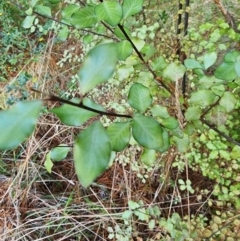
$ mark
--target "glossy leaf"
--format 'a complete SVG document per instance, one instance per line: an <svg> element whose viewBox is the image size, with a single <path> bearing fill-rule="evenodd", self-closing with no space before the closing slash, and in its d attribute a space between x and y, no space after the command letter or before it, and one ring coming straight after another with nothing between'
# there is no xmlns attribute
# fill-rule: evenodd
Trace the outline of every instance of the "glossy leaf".
<svg viewBox="0 0 240 241"><path fill-rule="evenodd" d="M88 54L78 74L79 76L80 87L80 91L82 95L86 94L86 93L97 85L106 81L112 76L116 66L118 58L117 53L117 45L114 43L107 43L109 44L105 44L99 45L92 49Z"/></svg>
<svg viewBox="0 0 240 241"><path fill-rule="evenodd" d="M217 53L215 52L210 52L212 53L207 53L204 55L203 60L204 68L207 69L210 67L216 62L217 58Z"/></svg>
<svg viewBox="0 0 240 241"><path fill-rule="evenodd" d="M92 184L94 180L98 177L105 171L108 166L111 156L111 145L106 131L99 120L93 123L80 133L75 142L74 147L74 163L77 175L80 182L85 188Z"/></svg>
<svg viewBox="0 0 240 241"><path fill-rule="evenodd" d="M132 15L134 15L140 12L142 8L143 4L143 0L124 0L123 3L123 15L125 19Z"/></svg>
<svg viewBox="0 0 240 241"><path fill-rule="evenodd" d="M188 150L189 146L189 139L188 135L184 134L183 138L181 138L181 139L175 136L174 135L173 139L176 144L177 148L179 152L184 153Z"/></svg>
<svg viewBox="0 0 240 241"><path fill-rule="evenodd" d="M185 59L184 62L184 66L185 64L186 68L191 69L202 69L202 65L197 61L193 59Z"/></svg>
<svg viewBox="0 0 240 241"><path fill-rule="evenodd" d="M179 123L178 122L174 117L170 117L165 119L160 123L166 128L169 129L176 129Z"/></svg>
<svg viewBox="0 0 240 241"><path fill-rule="evenodd" d="M126 59L126 58L130 56L133 50L132 46L129 41L126 40L119 42L117 45L118 59L122 61Z"/></svg>
<svg viewBox="0 0 240 241"><path fill-rule="evenodd" d="M70 23L75 27L80 29L85 28L90 28L94 26L97 22L97 18L94 11L94 7L85 7L80 9L75 13L73 13L70 19Z"/></svg>
<svg viewBox="0 0 240 241"><path fill-rule="evenodd" d="M200 117L202 113L202 112L201 108L197 106L192 106L194 107L190 107L186 110L185 117L187 121L191 121L198 120Z"/></svg>
<svg viewBox="0 0 240 241"><path fill-rule="evenodd" d="M145 112L147 108L151 105L152 101L152 97L148 88L143 85L139 83L136 83L132 85L129 91L128 100L129 104L134 108L140 112Z"/></svg>
<svg viewBox="0 0 240 241"><path fill-rule="evenodd" d="M42 103L41 101L20 101L9 109L8 110L0 111L0 150L7 150L12 149L16 147L30 136L34 130L39 114L41 109Z"/></svg>
<svg viewBox="0 0 240 241"><path fill-rule="evenodd" d="M71 126L79 126L83 124L88 120L93 117L98 115L97 113L83 109L81 108L66 104L65 104L60 107L55 107L49 111L57 115L60 120L65 124ZM84 98L83 100L83 104L94 109L104 111L103 107L97 104L90 99L88 98ZM80 103L80 99L73 99L72 101L76 103Z"/></svg>
<svg viewBox="0 0 240 241"><path fill-rule="evenodd" d="M152 166L155 163L156 159L156 151L154 150L148 149L144 149L144 150L140 156L140 160L143 161L141 162L148 166Z"/></svg>
<svg viewBox="0 0 240 241"><path fill-rule="evenodd" d="M54 148L50 151L50 156L51 160L56 161L60 161L66 158L67 155L70 149L71 148L66 145L66 144L62 144Z"/></svg>
<svg viewBox="0 0 240 241"><path fill-rule="evenodd" d="M154 119L152 118L138 114L134 116L132 124L132 133L134 138L138 143L144 147L149 149L153 149L157 150L162 148L164 144L162 134L163 134L163 130L159 123Z"/></svg>
<svg viewBox="0 0 240 241"><path fill-rule="evenodd" d="M180 64L178 64L173 62L171 63L164 69L163 74L163 78L167 80L174 81L181 79L184 75L186 69L184 65Z"/></svg>
<svg viewBox="0 0 240 241"><path fill-rule="evenodd" d="M215 77L223 80L229 81L233 81L237 76L235 69L235 63L229 62L230 63L225 63L225 62L223 63L216 69L214 73Z"/></svg>
<svg viewBox="0 0 240 241"><path fill-rule="evenodd" d="M198 106L205 107L211 105L214 101L216 97L216 95L210 90L200 90L198 91L193 93L191 96L190 100L191 104L196 105L200 105Z"/></svg>
<svg viewBox="0 0 240 241"><path fill-rule="evenodd" d="M169 118L170 116L166 107L158 105L154 105L150 110L152 114L153 117L159 117L165 119L165 118Z"/></svg>
<svg viewBox="0 0 240 241"><path fill-rule="evenodd" d="M227 92L224 93L220 100L219 104L223 107L224 107L225 111L228 113L234 110L235 106L237 102L237 100L233 93L227 91Z"/></svg>
<svg viewBox="0 0 240 241"><path fill-rule="evenodd" d="M110 124L107 129L107 133L109 137L110 143L111 141L112 150L118 152L119 152L125 149L127 146L129 142L131 134L130 131L130 126L131 122L116 122L111 124Z"/></svg>
<svg viewBox="0 0 240 241"><path fill-rule="evenodd" d="M98 18L98 20L102 21L103 20L109 24L109 25L114 26L118 24L121 21L122 17L122 7L118 2L112 1L105 1L101 3L95 8L95 12Z"/></svg>
<svg viewBox="0 0 240 241"><path fill-rule="evenodd" d="M35 8L38 13L45 16L51 17L52 13L51 15L51 8L50 8L46 6L40 5L36 5Z"/></svg>

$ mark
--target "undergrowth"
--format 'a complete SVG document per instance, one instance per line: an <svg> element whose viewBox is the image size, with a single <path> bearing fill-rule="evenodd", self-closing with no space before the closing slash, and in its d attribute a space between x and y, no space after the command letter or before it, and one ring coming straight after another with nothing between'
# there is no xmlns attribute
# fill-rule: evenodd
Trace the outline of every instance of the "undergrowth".
<svg viewBox="0 0 240 241"><path fill-rule="evenodd" d="M77 133L95 119L91 119L87 124L80 127L69 127L64 125L52 114L47 110L58 104L46 102L47 107L43 109L34 133L28 140L12 151L0 152L0 236L1 240L109 240L146 240L151 241L178 240L223 240L232 241L240 239L239 196L239 168L240 164L239 149L230 152L229 143L223 138L217 137L214 131L199 132L191 136L192 140L187 153L181 153L173 146L165 153L157 155L156 162L152 163L141 157L142 149L137 146L135 141L131 140L127 149L119 153L110 167L88 190L80 185L75 172L71 152L60 162L54 162L51 173L47 171L44 165L47 155L51 149L63 143L72 148ZM17 101L28 98L46 98L42 94L30 92L29 87L34 86L45 92L53 92L65 97L78 97L75 75L81 64L84 56L99 38L90 43L88 35L78 36L78 32L73 31L65 42L57 41L52 31L43 36L39 50L34 54L23 45L17 47L24 50L24 56L31 55L31 61L21 61L21 56L7 56L8 62L2 60L4 82L9 72L11 78L3 85L0 102L0 108L4 109ZM176 40L170 18L176 15L172 6L155 13L154 5L159 4L159 1L146 1L146 10L141 17L146 23L137 27L134 34L140 38L147 35L147 41L152 41L156 32L159 51L168 61L179 58L175 54ZM140 83L148 78L145 74L134 76L133 69L122 68L120 64L116 73L110 81L91 91L88 95L108 109L124 113L129 112L129 105L125 100L132 82L137 78ZM229 126L236 125L235 120L239 118L239 103L233 115L228 121ZM117 120L115 117L101 117L105 126ZM39 37L28 33L26 42L39 42ZM168 96L164 96L160 101L167 103L169 111L174 107ZM149 59L156 54L147 48L145 54ZM239 140L239 133L233 129L229 133ZM14 58L18 60L20 66L15 67ZM172 32L163 35L168 28L172 28ZM151 24L157 20L161 19L160 24ZM200 55L202 48L194 53ZM195 78L194 73L189 73L190 77ZM194 49L194 47L191 42L189 46ZM156 91L152 85L152 91ZM203 43L205 35L201 40ZM194 89L194 85L189 87ZM159 101L156 97L155 102Z"/></svg>

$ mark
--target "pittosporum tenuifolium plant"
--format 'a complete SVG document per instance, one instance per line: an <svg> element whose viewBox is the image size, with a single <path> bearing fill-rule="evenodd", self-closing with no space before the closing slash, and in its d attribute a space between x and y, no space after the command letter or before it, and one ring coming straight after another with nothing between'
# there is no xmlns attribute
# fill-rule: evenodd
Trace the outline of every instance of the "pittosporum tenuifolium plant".
<svg viewBox="0 0 240 241"><path fill-rule="evenodd" d="M199 130L203 132L210 129L229 141L232 150L240 145L239 136L231 136L227 126L229 115L239 107L238 95L240 86L240 51L231 51L225 54L222 62L209 74L208 70L215 64L218 58L216 51L208 51L202 55L202 59L186 58L183 64L176 60L170 61L162 56L157 56L157 50L150 44L135 36L131 36L132 25L130 19L141 11L143 6L143 0L103 1L90 1L86 4L80 3L61 6L62 0L49 0L47 1L31 1L30 7L25 11L27 15L22 24L23 28L28 29L32 32L47 30L41 28L40 19L45 18L48 23L59 23L53 28L48 29L56 32L58 40L66 39L71 28L101 36L102 40L88 52L78 72L79 97L71 100L63 99L51 94L46 99L64 103L59 107L55 107L49 111L55 114L64 124L72 126L80 126L97 116L111 116L116 117L122 121L112 122L105 128L100 120L95 120L76 137L73 149L75 167L79 180L84 187L88 187L99 176L106 170L117 152L124 150L128 145L132 136L142 148L144 153L150 158L155 158L157 151L162 153L168 150L171 145L176 145L179 151L185 153L188 149L191 136ZM42 108L43 103L40 99L30 101L20 101L9 109L0 112L0 150L7 150L15 148L33 133L36 124ZM126 98L131 108L127 113L110 112L88 97L88 93L101 84L111 79L120 64L132 70L132 84ZM58 161L65 158L70 148L58 146L50 151L45 163L47 170L51 171L52 161ZM190 73L193 79L192 86L193 91L187 95L182 96L179 85L186 72ZM159 103L159 98L161 94L173 99L175 103L174 113L170 112L167 107ZM60 12L58 19L54 18L52 13L59 7ZM182 185L191 191L190 186L183 181ZM141 75L149 77L145 78L137 78Z"/></svg>

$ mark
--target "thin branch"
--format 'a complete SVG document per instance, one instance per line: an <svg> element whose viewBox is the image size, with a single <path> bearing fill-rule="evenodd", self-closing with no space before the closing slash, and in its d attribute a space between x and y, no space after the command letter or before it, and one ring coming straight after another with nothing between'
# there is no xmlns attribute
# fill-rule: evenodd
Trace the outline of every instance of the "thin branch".
<svg viewBox="0 0 240 241"><path fill-rule="evenodd" d="M240 146L240 142L239 142L235 140L231 137L227 135L223 132L217 129L217 127L213 124L210 123L202 118L200 120L211 129L218 133L221 137L223 137L228 141L231 143L235 144L236 145Z"/></svg>
<svg viewBox="0 0 240 241"><path fill-rule="evenodd" d="M138 56L144 64L149 71L150 72L151 72L154 78L154 79L158 81L159 84L159 81L161 85L173 96L174 96L174 92L168 87L170 86L168 86L163 82L161 78L157 76L155 72L152 70L148 64L144 59L142 55L126 32L123 26L124 25L118 24L118 26L126 38L131 44L133 48L137 54Z"/></svg>
<svg viewBox="0 0 240 241"><path fill-rule="evenodd" d="M102 111L89 107L85 105L81 102L79 103L75 103L65 99L59 97L52 94L50 94L48 98L47 98L43 100L51 101L60 102L74 106L80 108L90 111L94 112L101 115L112 116L119 117L132 118L132 116L130 115L124 114L120 114L113 112L108 112ZM37 92L43 94L42 92L33 88L31 88L32 91Z"/></svg>
<svg viewBox="0 0 240 241"><path fill-rule="evenodd" d="M235 32L240 33L240 30L238 30L238 27L236 23L234 18L225 7L221 1L222 0L214 0L214 1L217 6L221 11L225 18L227 22L230 26Z"/></svg>

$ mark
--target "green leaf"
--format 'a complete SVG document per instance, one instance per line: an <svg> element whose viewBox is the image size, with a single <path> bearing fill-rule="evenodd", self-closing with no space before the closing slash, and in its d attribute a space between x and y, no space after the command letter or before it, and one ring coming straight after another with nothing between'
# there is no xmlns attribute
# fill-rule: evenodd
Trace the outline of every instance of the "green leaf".
<svg viewBox="0 0 240 241"><path fill-rule="evenodd" d="M240 157L240 146L236 146L238 145L234 146L231 152L231 157L234 159L239 159Z"/></svg>
<svg viewBox="0 0 240 241"><path fill-rule="evenodd" d="M141 52L141 50L144 46L145 45L145 41L141 39L134 37L132 38L131 39L133 43L139 52L140 50Z"/></svg>
<svg viewBox="0 0 240 241"><path fill-rule="evenodd" d="M164 145L163 136L162 138L163 130L159 123L154 119L153 118L144 116L140 114L138 114L134 116L132 124L132 133L134 138L138 143L144 147L149 149L153 149L157 150L162 148Z"/></svg>
<svg viewBox="0 0 240 241"><path fill-rule="evenodd" d="M108 166L111 156L111 145L106 131L99 120L93 123L80 133L74 144L74 163L77 175L80 182L85 188L92 184L92 182L104 172Z"/></svg>
<svg viewBox="0 0 240 241"><path fill-rule="evenodd" d="M144 208L139 208L141 209L134 210L134 214L138 217L138 219L142 221L146 221L148 224L149 216L146 212L146 209Z"/></svg>
<svg viewBox="0 0 240 241"><path fill-rule="evenodd" d="M39 0L31 0L30 5L32 7L34 7Z"/></svg>
<svg viewBox="0 0 240 241"><path fill-rule="evenodd" d="M122 31L119 27L120 26L117 26L114 31L114 34L119 38L123 40L126 40L126 36L124 35ZM132 35L131 34L129 29L125 27L124 28L124 29L128 36Z"/></svg>
<svg viewBox="0 0 240 241"><path fill-rule="evenodd" d="M24 12L28 15L32 15L33 13L33 8L31 7Z"/></svg>
<svg viewBox="0 0 240 241"><path fill-rule="evenodd" d="M186 68L191 69L201 69L203 68L201 64L197 61L193 59L185 59L184 62L184 66L185 64Z"/></svg>
<svg viewBox="0 0 240 241"><path fill-rule="evenodd" d="M148 223L148 227L151 232L155 227L156 224L154 219L151 219Z"/></svg>
<svg viewBox="0 0 240 241"><path fill-rule="evenodd" d="M97 22L97 18L94 11L94 7L85 7L83 8L82 8L75 13L73 13L70 19L70 23L75 27L80 29L85 28L90 28L94 26Z"/></svg>
<svg viewBox="0 0 240 241"><path fill-rule="evenodd" d="M236 61L234 67L235 65L235 70L238 77L240 77L240 56L239 56Z"/></svg>
<svg viewBox="0 0 240 241"><path fill-rule="evenodd" d="M187 121L191 121L198 120L200 118L202 111L200 107L196 106L192 107L189 107L186 112L185 115Z"/></svg>
<svg viewBox="0 0 240 241"><path fill-rule="evenodd" d="M222 63L215 71L214 74L216 78L228 81L233 81L237 76L235 69L235 63L230 62L228 63L224 63L226 62Z"/></svg>
<svg viewBox="0 0 240 241"><path fill-rule="evenodd" d="M212 66L216 61L217 59L217 54L216 52L212 52L210 53L206 53L203 58L203 62L205 70Z"/></svg>
<svg viewBox="0 0 240 241"><path fill-rule="evenodd" d="M179 125L178 127L172 130L170 130L170 133L175 136L181 139L181 137L182 139L184 134L183 131L180 127Z"/></svg>
<svg viewBox="0 0 240 241"><path fill-rule="evenodd" d="M134 83L131 87L129 91L128 100L129 104L134 108L140 112L145 112L147 108L151 105L152 101L152 97L148 88L143 85L139 83Z"/></svg>
<svg viewBox="0 0 240 241"><path fill-rule="evenodd" d="M153 117L159 117L165 119L165 118L169 118L170 116L166 107L158 105L154 105L150 110L152 114Z"/></svg>
<svg viewBox="0 0 240 241"><path fill-rule="evenodd" d="M129 41L125 40L120 42L117 45L118 59L123 61L124 60L131 55L133 49L132 46Z"/></svg>
<svg viewBox="0 0 240 241"><path fill-rule="evenodd" d="M227 91L228 92L224 92L223 96L221 98L219 103L226 111L228 113L234 110L235 106L237 102L237 100L235 96L231 92Z"/></svg>
<svg viewBox="0 0 240 241"><path fill-rule="evenodd" d="M220 96L221 97L224 93L226 90L225 85L221 84L220 85L216 85L212 87L211 88L212 92L218 96Z"/></svg>
<svg viewBox="0 0 240 241"><path fill-rule="evenodd" d="M79 75L80 89L81 94L84 95L90 90L96 86L97 85L106 81L112 76L116 66L118 58L117 53L117 45L114 43L107 43L109 44L105 44L99 45L92 49L88 54L78 74Z"/></svg>
<svg viewBox="0 0 240 241"><path fill-rule="evenodd" d="M231 51L227 53L224 57L224 62L229 63L234 63L240 55L240 52L235 50L233 51Z"/></svg>
<svg viewBox="0 0 240 241"><path fill-rule="evenodd" d="M129 200L128 203L129 208L132 210L139 208L140 206L138 203L131 200Z"/></svg>
<svg viewBox="0 0 240 241"><path fill-rule="evenodd" d="M175 81L181 79L184 75L186 69L184 65L180 64L178 64L173 62L171 63L164 69L163 74L163 78L167 80Z"/></svg>
<svg viewBox="0 0 240 241"><path fill-rule="evenodd" d="M22 23L22 27L26 29L31 28L36 17L35 15L31 15L33 16L28 16L24 19Z"/></svg>
<svg viewBox="0 0 240 241"><path fill-rule="evenodd" d="M44 162L44 165L48 173L51 173L52 172L53 162L52 162L50 157L50 153L49 152L46 156L46 158Z"/></svg>
<svg viewBox="0 0 240 241"><path fill-rule="evenodd" d="M58 33L57 38L61 41L63 42L66 41L67 38L69 33L69 28L66 26L62 26L62 27Z"/></svg>
<svg viewBox="0 0 240 241"><path fill-rule="evenodd" d="M112 150L118 152L124 150L127 146L129 142L130 138L130 126L131 122L116 122L111 124L110 124L107 129L107 133L111 142Z"/></svg>
<svg viewBox="0 0 240 241"><path fill-rule="evenodd" d="M35 6L36 12L37 12L42 15L49 17L53 16L52 15L51 12L51 8L50 8L46 6L41 5L37 5Z"/></svg>
<svg viewBox="0 0 240 241"><path fill-rule="evenodd" d="M66 144L62 144L54 148L50 151L50 156L51 160L56 161L60 161L66 158L67 155L70 149L70 147L67 147Z"/></svg>
<svg viewBox="0 0 240 241"><path fill-rule="evenodd" d="M105 1L101 3L95 8L95 12L97 16L99 21L103 21L102 20L106 21L109 25L114 26L118 24L121 21L122 17L122 6L117 2L109 1Z"/></svg>
<svg viewBox="0 0 240 241"><path fill-rule="evenodd" d="M52 4L56 4L62 1L60 0L47 0Z"/></svg>
<svg viewBox="0 0 240 241"><path fill-rule="evenodd" d="M144 150L140 156L140 160L143 161L141 162L148 166L152 166L155 163L156 159L156 151L154 150L148 149L144 149Z"/></svg>
<svg viewBox="0 0 240 241"><path fill-rule="evenodd" d="M164 127L163 130L162 136L163 142L163 146L161 148L157 149L158 151L162 153L168 150L170 145L170 141L168 132Z"/></svg>
<svg viewBox="0 0 240 241"><path fill-rule="evenodd" d="M174 135L173 140L176 144L177 148L179 152L183 153L187 151L189 147L189 139L188 135L184 134L183 138L181 138L181 139L175 136Z"/></svg>
<svg viewBox="0 0 240 241"><path fill-rule="evenodd" d="M128 18L129 16L134 15L140 12L142 8L143 4L143 0L124 0L123 3L123 13L124 19Z"/></svg>
<svg viewBox="0 0 240 241"><path fill-rule="evenodd" d="M198 105L202 107L205 107L210 105L213 104L214 100L216 99L216 95L210 90L200 90L198 91L193 93L191 96L190 100L191 104L196 105Z"/></svg>
<svg viewBox="0 0 240 241"><path fill-rule="evenodd" d="M177 128L179 123L178 122L174 117L171 117L167 118L162 121L161 122L161 123L165 128L170 129L175 129Z"/></svg>
<svg viewBox="0 0 240 241"><path fill-rule="evenodd" d="M0 111L0 150L7 150L12 149L16 147L30 136L34 130L39 114L41 109L42 103L41 101L20 101L9 109L8 110Z"/></svg>
<svg viewBox="0 0 240 241"><path fill-rule="evenodd" d="M66 5L68 6L64 8L61 12L62 16L64 20L69 20L73 14L79 11L80 9L81 8L77 5L73 4L68 4L70 5Z"/></svg>
<svg viewBox="0 0 240 241"><path fill-rule="evenodd" d="M80 126L86 122L88 120L93 117L98 115L97 113L83 109L81 108L66 104L65 104L60 107L57 107L50 110L52 113L56 114L63 123L70 126ZM83 104L88 107L90 107L97 110L105 111L103 107L95 103L95 102L88 98L84 98L83 100ZM81 99L73 99L72 102L79 103Z"/></svg>
<svg viewBox="0 0 240 241"><path fill-rule="evenodd" d="M184 129L184 132L189 136L193 135L196 131L196 129L194 125L195 124L189 123L188 122Z"/></svg>
<svg viewBox="0 0 240 241"><path fill-rule="evenodd" d="M221 79L219 79L214 76L208 76L204 75L198 82L198 84L200 84L204 89L208 89L214 86L220 85L221 84L225 82Z"/></svg>
<svg viewBox="0 0 240 241"><path fill-rule="evenodd" d="M153 60L152 64L151 62L151 67L152 67L154 71L160 71L162 70L168 65L164 57L161 56Z"/></svg>

